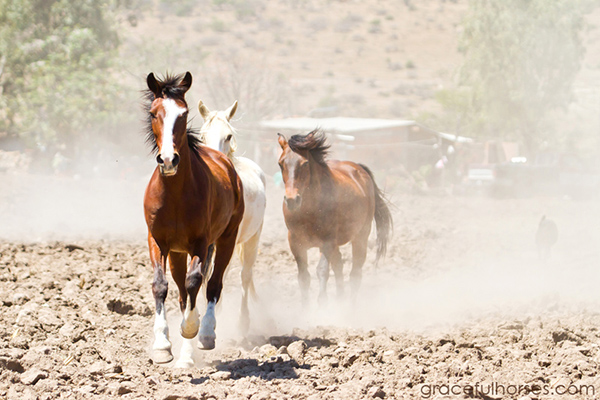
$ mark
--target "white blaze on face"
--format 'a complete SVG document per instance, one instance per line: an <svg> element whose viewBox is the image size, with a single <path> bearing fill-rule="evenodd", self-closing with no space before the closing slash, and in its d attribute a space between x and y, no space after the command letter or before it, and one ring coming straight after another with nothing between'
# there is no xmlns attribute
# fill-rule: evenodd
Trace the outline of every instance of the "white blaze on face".
<svg viewBox="0 0 600 400"><path fill-rule="evenodd" d="M227 121L222 111L215 114L214 117L210 118L203 128L205 142L206 146L224 153L224 154L228 155L230 148L230 142L227 140L228 136L233 134L232 128Z"/></svg>
<svg viewBox="0 0 600 400"><path fill-rule="evenodd" d="M211 129L207 131L206 132L204 137L205 141L205 145L215 150L222 151L222 142L220 136L216 134L215 129Z"/></svg>
<svg viewBox="0 0 600 400"><path fill-rule="evenodd" d="M173 132L175 123L178 118L186 112L186 108L180 106L172 99L164 99L162 103L165 110L165 116L163 122L163 131L160 155L166 165L170 165L174 157L174 152L175 154Z"/></svg>

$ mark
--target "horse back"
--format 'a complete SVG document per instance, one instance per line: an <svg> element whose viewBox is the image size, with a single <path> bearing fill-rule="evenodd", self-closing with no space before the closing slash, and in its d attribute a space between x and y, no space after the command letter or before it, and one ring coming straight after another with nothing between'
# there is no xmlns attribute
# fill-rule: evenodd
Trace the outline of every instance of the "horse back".
<svg viewBox="0 0 600 400"><path fill-rule="evenodd" d="M374 196L374 183L368 173L359 164L349 161L345 161L331 160L328 164L334 184L336 188L334 192L339 223L347 229L351 224L353 228L360 227L361 229L365 223L370 224L373 218L375 205Z"/></svg>

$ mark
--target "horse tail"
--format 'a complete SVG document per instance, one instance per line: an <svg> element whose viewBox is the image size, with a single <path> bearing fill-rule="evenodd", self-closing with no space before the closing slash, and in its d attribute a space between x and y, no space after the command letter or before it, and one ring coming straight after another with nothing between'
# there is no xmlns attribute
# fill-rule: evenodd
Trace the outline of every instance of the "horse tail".
<svg viewBox="0 0 600 400"><path fill-rule="evenodd" d="M375 264L376 266L380 259L386 256L388 240L393 229L393 219L388 205L389 201L385 197L384 193L377 185L372 172L368 167L363 164L359 164L368 174L373 182L375 202L375 206L374 219L376 224L377 236L377 248Z"/></svg>

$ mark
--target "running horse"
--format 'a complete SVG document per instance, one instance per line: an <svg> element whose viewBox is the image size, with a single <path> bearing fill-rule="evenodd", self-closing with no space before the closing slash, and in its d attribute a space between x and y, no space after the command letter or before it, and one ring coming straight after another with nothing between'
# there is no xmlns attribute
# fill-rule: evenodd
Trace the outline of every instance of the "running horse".
<svg viewBox="0 0 600 400"><path fill-rule="evenodd" d="M298 266L298 277L303 304L307 304L310 281L307 262L307 249L315 247L320 248L321 256L317 268L317 275L319 279L319 303L324 304L328 300L326 291L331 265L336 279L337 296L341 298L344 292L343 263L339 247L347 243L352 243L352 269L350 273L350 280L353 300L355 299L362 279L362 267L366 259L368 239L374 219L377 233L376 263L385 255L388 240L392 227L392 217L382 192L375 183L372 172L366 166L348 161L327 160L329 146L324 133L319 130L314 130L306 135L293 135L288 141L282 134L278 134L278 141L283 151L279 159L279 163L285 187L283 210L290 248Z"/></svg>
<svg viewBox="0 0 600 400"><path fill-rule="evenodd" d="M231 161L223 154L201 144L200 140L187 125L188 107L184 97L193 82L189 72L182 76L167 76L159 81L151 72L147 77L147 111L148 141L156 155L157 165L145 191L144 202L145 217L148 228L148 242L151 262L154 273L152 288L156 306L152 359L157 363L167 363L173 359L169 338L165 302L168 290L166 274L167 259L174 280L179 290L179 303L183 317L180 330L184 339L177 367L192 367L193 340L197 335L204 349L214 349L216 337L215 305L219 300L223 284L223 277L234 250L236 237L244 212L244 205L242 184ZM200 327L196 302L203 280L207 280L206 292L207 308ZM210 275L210 264L213 254L215 250L214 266ZM188 266L188 254L191 259Z"/></svg>
<svg viewBox="0 0 600 400"><path fill-rule="evenodd" d="M262 230L266 206L266 180L264 172L255 162L245 157L241 157L234 154L237 148L236 133L230 122L237 109L237 100L225 111L210 111L203 102L199 100L198 109L205 122L199 131L204 143L209 147L221 151L231 159L242 182L244 190L244 196L245 212L238 233L236 249L242 265L241 278L243 291L241 304L240 327L243 334L247 334L250 322L248 304L249 294L256 297L253 281L252 269L257 257L259 240Z"/></svg>

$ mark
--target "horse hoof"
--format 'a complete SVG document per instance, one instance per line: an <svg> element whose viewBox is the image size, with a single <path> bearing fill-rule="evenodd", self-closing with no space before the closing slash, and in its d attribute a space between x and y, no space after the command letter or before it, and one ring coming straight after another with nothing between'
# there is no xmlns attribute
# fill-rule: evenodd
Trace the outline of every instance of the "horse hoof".
<svg viewBox="0 0 600 400"><path fill-rule="evenodd" d="M194 329L196 330L186 331L182 328L184 327L180 327L180 333L183 338L187 339L191 339L195 338L199 331L199 329L198 328Z"/></svg>
<svg viewBox="0 0 600 400"><path fill-rule="evenodd" d="M199 338L199 341L202 345L202 347L198 347L201 349L206 350L211 350L215 348L215 344L216 338L212 336L202 336L202 334Z"/></svg>
<svg viewBox="0 0 600 400"><path fill-rule="evenodd" d="M170 362L173 360L173 356L170 350L168 349L158 349L160 350L154 349L152 355L152 361L157 364L165 364Z"/></svg>

